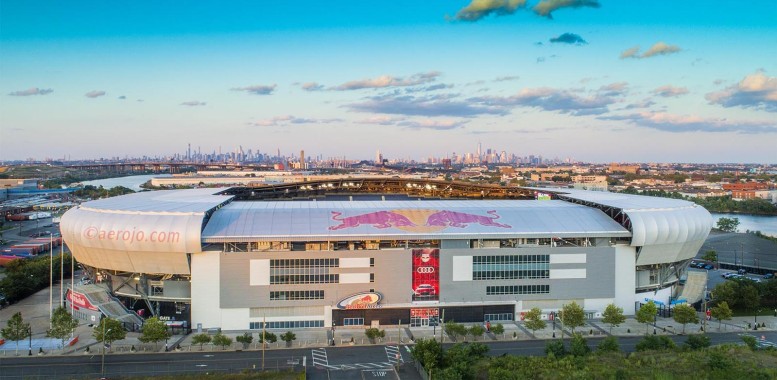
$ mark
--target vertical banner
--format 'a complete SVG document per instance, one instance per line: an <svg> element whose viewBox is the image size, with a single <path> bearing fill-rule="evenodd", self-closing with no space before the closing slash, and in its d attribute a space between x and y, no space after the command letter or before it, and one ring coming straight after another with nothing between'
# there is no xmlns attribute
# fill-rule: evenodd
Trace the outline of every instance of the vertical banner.
<svg viewBox="0 0 777 380"><path fill-rule="evenodd" d="M414 249L412 253L412 267L413 273L412 278L413 300L416 301L439 300L440 289L439 286L439 249Z"/></svg>

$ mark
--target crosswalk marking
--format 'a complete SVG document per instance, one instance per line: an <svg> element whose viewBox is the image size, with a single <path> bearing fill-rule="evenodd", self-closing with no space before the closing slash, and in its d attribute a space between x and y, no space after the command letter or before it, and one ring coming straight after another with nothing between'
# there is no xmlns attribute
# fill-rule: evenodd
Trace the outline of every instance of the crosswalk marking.
<svg viewBox="0 0 777 380"><path fill-rule="evenodd" d="M323 347L320 349L312 349L313 366L317 366L332 369L337 369L337 367L331 366L328 363L328 359L326 351Z"/></svg>
<svg viewBox="0 0 777 380"><path fill-rule="evenodd" d="M392 365L397 365L405 362L401 354L400 350L398 346L390 345L386 345L385 349L388 361Z"/></svg>

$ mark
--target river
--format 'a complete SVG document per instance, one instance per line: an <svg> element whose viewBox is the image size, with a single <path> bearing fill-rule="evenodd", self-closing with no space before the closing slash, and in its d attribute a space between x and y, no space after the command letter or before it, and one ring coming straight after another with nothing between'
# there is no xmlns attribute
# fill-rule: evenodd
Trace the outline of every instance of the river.
<svg viewBox="0 0 777 380"><path fill-rule="evenodd" d="M83 185L90 185L98 187L101 186L108 189L118 186L122 186L139 192L141 189L140 185L155 177L170 177L170 174L153 174L151 175L139 175L120 177L109 178L82 182Z"/></svg>
<svg viewBox="0 0 777 380"><path fill-rule="evenodd" d="M729 213L711 213L716 224L718 219L723 217L728 218L738 218L740 223L738 227L738 232L745 232L746 230L755 231L761 231L763 234L777 237L777 216L769 216L753 215Z"/></svg>

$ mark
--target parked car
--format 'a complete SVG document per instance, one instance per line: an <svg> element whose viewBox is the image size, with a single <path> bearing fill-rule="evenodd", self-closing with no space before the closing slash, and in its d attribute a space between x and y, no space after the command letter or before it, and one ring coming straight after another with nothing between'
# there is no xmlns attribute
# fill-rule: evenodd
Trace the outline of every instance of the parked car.
<svg viewBox="0 0 777 380"><path fill-rule="evenodd" d="M706 264L703 268L703 269L708 270L713 270L714 268L715 267L711 264Z"/></svg>
<svg viewBox="0 0 777 380"><path fill-rule="evenodd" d="M748 272L744 269L740 269L736 272L739 274L743 275L747 273Z"/></svg>
<svg viewBox="0 0 777 380"><path fill-rule="evenodd" d="M774 273L768 273L763 276L763 279L770 279L774 278Z"/></svg>
<svg viewBox="0 0 777 380"><path fill-rule="evenodd" d="M735 273L731 272L727 272L722 274L722 277L727 279L731 277L732 276L736 275Z"/></svg>

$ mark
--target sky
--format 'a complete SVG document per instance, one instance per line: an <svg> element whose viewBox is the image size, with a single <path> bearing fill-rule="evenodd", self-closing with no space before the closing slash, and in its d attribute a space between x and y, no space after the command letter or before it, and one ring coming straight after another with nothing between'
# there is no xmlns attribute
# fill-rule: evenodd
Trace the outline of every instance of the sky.
<svg viewBox="0 0 777 380"><path fill-rule="evenodd" d="M373 159L378 150L387 158L424 159L476 151L477 145L522 156L538 155L594 162L739 162L777 163L777 0L755 0L744 3L708 0L656 1L576 0L274 1L133 1L129 2L4 0L0 2L0 160L160 156L186 152L187 143L204 153L233 151L239 146L264 153L292 155L304 149L307 156Z"/></svg>

